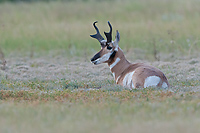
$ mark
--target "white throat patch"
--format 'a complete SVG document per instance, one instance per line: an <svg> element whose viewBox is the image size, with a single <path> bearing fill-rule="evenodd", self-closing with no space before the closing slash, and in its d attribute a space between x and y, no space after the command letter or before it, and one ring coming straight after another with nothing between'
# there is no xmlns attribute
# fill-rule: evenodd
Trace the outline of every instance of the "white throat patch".
<svg viewBox="0 0 200 133"><path fill-rule="evenodd" d="M120 60L120 58L116 58L116 59L110 66L110 71Z"/></svg>

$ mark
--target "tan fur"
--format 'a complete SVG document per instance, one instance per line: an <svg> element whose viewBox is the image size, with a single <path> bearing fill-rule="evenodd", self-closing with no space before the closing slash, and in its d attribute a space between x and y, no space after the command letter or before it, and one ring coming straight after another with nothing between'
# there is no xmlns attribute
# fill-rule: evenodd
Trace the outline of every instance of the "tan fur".
<svg viewBox="0 0 200 133"><path fill-rule="evenodd" d="M101 49L100 52L101 57L102 56L110 51L106 49L108 48L105 47Z"/></svg>
<svg viewBox="0 0 200 133"><path fill-rule="evenodd" d="M121 49L118 49L118 50L115 57L112 61L108 62L109 67L116 59L116 58L120 58L119 64L118 62L111 70L112 73L115 73L115 79L116 81L118 77L118 81L117 84L119 84L123 86L123 80L126 74L130 72L135 71L132 77L132 81L134 85L135 88L144 87L144 83L146 78L150 76L156 76L160 77L161 80L160 83L156 86L161 87L163 82L166 82L169 87L169 84L166 77L165 76L159 69L152 66L151 66L141 63L132 64L127 61Z"/></svg>

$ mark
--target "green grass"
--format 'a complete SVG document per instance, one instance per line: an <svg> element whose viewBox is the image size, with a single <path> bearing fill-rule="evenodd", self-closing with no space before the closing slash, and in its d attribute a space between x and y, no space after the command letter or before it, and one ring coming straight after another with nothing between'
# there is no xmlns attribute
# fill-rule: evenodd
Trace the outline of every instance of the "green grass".
<svg viewBox="0 0 200 133"><path fill-rule="evenodd" d="M172 132L198 132L200 129L198 124L200 113L199 99L200 93L191 93L191 92L183 94L169 92L169 91L164 92L151 89L143 89L145 90L133 91L125 90L121 92L105 91L98 90L96 91L82 91L72 92L68 90L64 91L59 91L43 93L36 91L0 91L1 104L0 117L1 118L0 122L2 127L0 132L36 132L54 132L58 131L63 132L119 132L125 131L131 132L135 131L146 132L158 132L164 130Z"/></svg>
<svg viewBox="0 0 200 133"><path fill-rule="evenodd" d="M99 45L97 41L89 37L89 35L95 33L92 23L97 20L100 21L98 25L103 35L103 31L108 31L107 21L109 20L113 26L113 38L115 35L115 30L119 30L121 34L121 39L120 46L125 50L137 48L145 50L146 57L153 56L153 43L156 43L156 49L158 49L160 53L173 53L178 56L183 55L188 55L188 49L191 48L193 54L198 51L200 46L198 38L200 34L199 27L200 16L199 12L198 1L193 0L189 1L184 0L172 1L166 1L152 0L148 1L144 0L131 1L128 0L124 1L111 1L107 2L103 1L73 2L51 2L45 3L41 2L31 3L0 3L0 10L1 14L0 23L0 44L7 56L8 54L14 51L19 51L23 54L28 55L32 52L36 53L38 56L48 54L48 52L57 50L62 52L61 54L66 55L70 57L75 56L91 55L95 51L99 50ZM61 52L54 52L54 54L58 54Z"/></svg>

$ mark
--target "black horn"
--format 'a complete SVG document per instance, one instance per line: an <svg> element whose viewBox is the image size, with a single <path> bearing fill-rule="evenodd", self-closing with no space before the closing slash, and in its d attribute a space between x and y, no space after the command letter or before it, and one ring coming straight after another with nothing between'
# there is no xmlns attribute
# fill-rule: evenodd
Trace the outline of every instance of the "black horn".
<svg viewBox="0 0 200 133"><path fill-rule="evenodd" d="M110 28L110 30L107 34L107 32L104 32L105 36L106 36L107 40L108 43L112 41L112 27L109 21L108 20L108 24Z"/></svg>
<svg viewBox="0 0 200 133"><path fill-rule="evenodd" d="M92 37L96 39L101 43L102 39L103 41L104 39L101 35L99 31L99 30L95 24L99 21L95 21L93 24L94 28L95 28L97 33L93 35L89 35Z"/></svg>

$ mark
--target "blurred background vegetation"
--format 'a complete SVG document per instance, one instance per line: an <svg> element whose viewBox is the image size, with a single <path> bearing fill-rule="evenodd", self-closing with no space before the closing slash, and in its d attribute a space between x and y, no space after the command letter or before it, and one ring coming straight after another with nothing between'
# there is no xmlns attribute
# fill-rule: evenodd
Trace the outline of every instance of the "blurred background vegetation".
<svg viewBox="0 0 200 133"><path fill-rule="evenodd" d="M165 60L175 57L192 57L199 56L200 44L199 40L200 32L200 7L199 9L200 1L198 0L144 0L93 0L25 0L0 0L0 46L6 57L19 55L35 57L38 56L42 56L50 54L55 55L60 55L68 57L83 57L88 59L101 48L97 40L90 38L90 35L95 33L92 23L98 19L98 26L101 32L110 30L107 24L108 19L110 21L113 27L113 39L115 35L115 30L119 30L121 36L120 45L129 59Z"/></svg>

